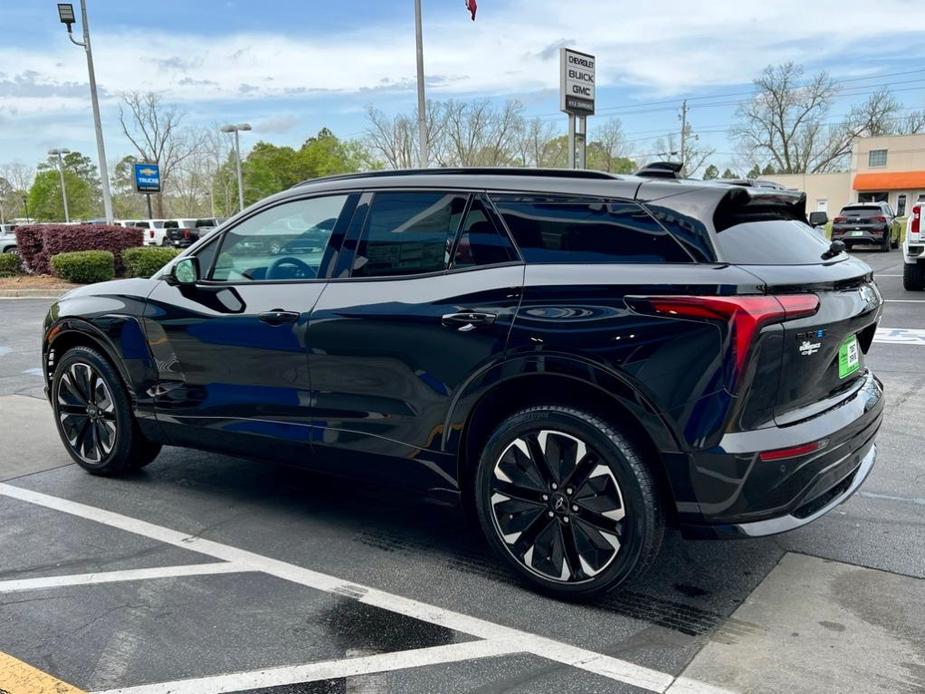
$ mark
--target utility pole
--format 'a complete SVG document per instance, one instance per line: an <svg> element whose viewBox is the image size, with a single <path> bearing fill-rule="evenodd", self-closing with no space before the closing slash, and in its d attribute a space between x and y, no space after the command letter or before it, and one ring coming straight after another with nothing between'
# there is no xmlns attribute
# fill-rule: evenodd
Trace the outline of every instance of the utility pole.
<svg viewBox="0 0 925 694"><path fill-rule="evenodd" d="M87 59L92 108L97 142L99 164L104 210L104 215L108 224L113 224L113 215L109 177L101 121L89 28L86 4L86 0L80 0L83 35L83 42L77 41L72 34L72 27L75 22L73 5L69 3L58 3L59 20L67 26L68 36L72 43L85 49Z"/></svg>
<svg viewBox="0 0 925 694"><path fill-rule="evenodd" d="M65 223L70 223L64 172L63 154L70 154L70 150L66 149L57 148L47 151L50 156L56 157L58 166L62 194Z"/></svg>
<svg viewBox="0 0 925 694"><path fill-rule="evenodd" d="M680 158L682 166L681 172L684 173L686 166L686 149L687 127L687 119L688 109L687 100L685 99L682 103L681 112L679 116L681 123L680 148Z"/></svg>
<svg viewBox="0 0 925 694"><path fill-rule="evenodd" d="M427 168L429 160L428 144L426 126L426 105L424 77L422 19L421 0L414 0L415 18L416 48L417 87L418 109L419 163L419 168Z"/></svg>

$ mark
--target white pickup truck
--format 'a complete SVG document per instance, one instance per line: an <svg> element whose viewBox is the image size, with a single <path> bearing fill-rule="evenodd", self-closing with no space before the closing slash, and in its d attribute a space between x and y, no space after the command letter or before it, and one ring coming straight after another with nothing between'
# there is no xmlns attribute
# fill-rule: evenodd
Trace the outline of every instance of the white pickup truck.
<svg viewBox="0 0 925 694"><path fill-rule="evenodd" d="M925 201L919 200L912 207L906 223L906 232L902 247L904 263L903 278L904 288L909 291L920 291L925 290L925 218Z"/></svg>

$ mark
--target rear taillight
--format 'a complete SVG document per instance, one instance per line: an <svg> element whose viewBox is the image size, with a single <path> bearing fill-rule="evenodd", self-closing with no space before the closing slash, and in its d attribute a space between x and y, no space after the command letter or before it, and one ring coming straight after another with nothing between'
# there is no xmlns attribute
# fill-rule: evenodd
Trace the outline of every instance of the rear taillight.
<svg viewBox="0 0 925 694"><path fill-rule="evenodd" d="M155 237L155 233L153 229L151 230L149 230L149 238L153 239Z"/></svg>
<svg viewBox="0 0 925 694"><path fill-rule="evenodd" d="M679 318L722 321L730 325L730 341L732 345L737 377L746 363L750 347L758 330L768 324L813 315L819 310L819 298L813 294L793 294L789 295L753 295L722 297L712 296L675 296L627 297L626 301L636 312Z"/></svg>
<svg viewBox="0 0 925 694"><path fill-rule="evenodd" d="M912 207L911 215L910 234L910 240L916 241L920 241L921 218L922 210L921 206L916 205Z"/></svg>
<svg viewBox="0 0 925 694"><path fill-rule="evenodd" d="M838 216L834 218L833 223L843 223L847 221L847 218L842 216Z"/></svg>
<svg viewBox="0 0 925 694"><path fill-rule="evenodd" d="M877 223L886 223L888 219L884 216L878 216L873 218L873 221Z"/></svg>
<svg viewBox="0 0 925 694"><path fill-rule="evenodd" d="M189 239L190 237L190 231L186 229L184 229L183 232L183 238L185 239Z"/></svg>

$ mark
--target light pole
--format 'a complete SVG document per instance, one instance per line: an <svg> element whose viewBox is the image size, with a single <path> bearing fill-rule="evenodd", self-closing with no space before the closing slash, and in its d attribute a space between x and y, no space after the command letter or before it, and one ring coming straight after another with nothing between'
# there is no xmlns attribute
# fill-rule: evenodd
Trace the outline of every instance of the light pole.
<svg viewBox="0 0 925 694"><path fill-rule="evenodd" d="M104 210L104 215L108 224L113 223L113 216L110 186L101 122L90 37L86 4L86 0L80 0L81 12L81 19L83 30L83 42L77 41L72 34L72 27L76 20L73 5L69 3L58 3L59 20L67 26L68 36L72 43L85 49L87 59L92 109L93 113L97 144Z"/></svg>
<svg viewBox="0 0 925 694"><path fill-rule="evenodd" d="M415 0L414 4L415 14L416 58L417 82L418 115L419 157L419 167L424 168L428 167L429 154L426 127L426 107L423 54L422 17L421 0Z"/></svg>
<svg viewBox="0 0 925 694"><path fill-rule="evenodd" d="M64 211L65 222L70 223L64 172L64 166L63 155L70 153L70 150L57 148L48 151L49 155L57 158L58 168L60 179Z"/></svg>
<svg viewBox="0 0 925 694"><path fill-rule="evenodd" d="M234 133L234 143L235 147L237 176L239 203L239 211L244 210L243 178L242 171L242 165L240 153L239 134L240 131L249 131L252 129L250 124L244 123L242 124L233 124L222 126L221 131L225 133Z"/></svg>
<svg viewBox="0 0 925 694"><path fill-rule="evenodd" d="M23 193L22 197L26 218L27 223L32 222L29 214L28 201L28 195Z"/></svg>

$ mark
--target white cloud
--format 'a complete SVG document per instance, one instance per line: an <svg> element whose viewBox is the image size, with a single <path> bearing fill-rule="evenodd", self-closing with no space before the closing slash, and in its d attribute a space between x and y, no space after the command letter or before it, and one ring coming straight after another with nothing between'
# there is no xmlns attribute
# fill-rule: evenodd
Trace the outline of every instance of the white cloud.
<svg viewBox="0 0 925 694"><path fill-rule="evenodd" d="M649 93L676 93L694 88L747 82L767 64L791 60L823 64L895 38L900 30L908 37L925 30L925 15L903 0L882 0L878 6L878 17L903 17L902 25L871 20L869 2L785 0L760 4L717 0L701 3L678 0L645 3L592 0L517 0L499 8L486 7L475 24L466 20L464 11L430 20L425 25L426 67L432 96L477 94L496 95L557 87L557 46L569 44L598 54L600 85L624 84L644 87ZM170 100L193 102L225 100L308 98L353 95L373 102L379 94L409 91L414 85L413 27L393 24L339 34L293 34L290 27L281 27L279 34L237 34L221 37L148 32L140 43L137 34L98 33L94 42L99 84L110 102L121 92L135 89L163 91ZM22 115L57 109L85 109L76 87L86 84L86 67L81 52L62 39L58 45L29 50L0 49L0 73L6 73L8 86L0 109ZM922 53L922 45L894 47Z"/></svg>

